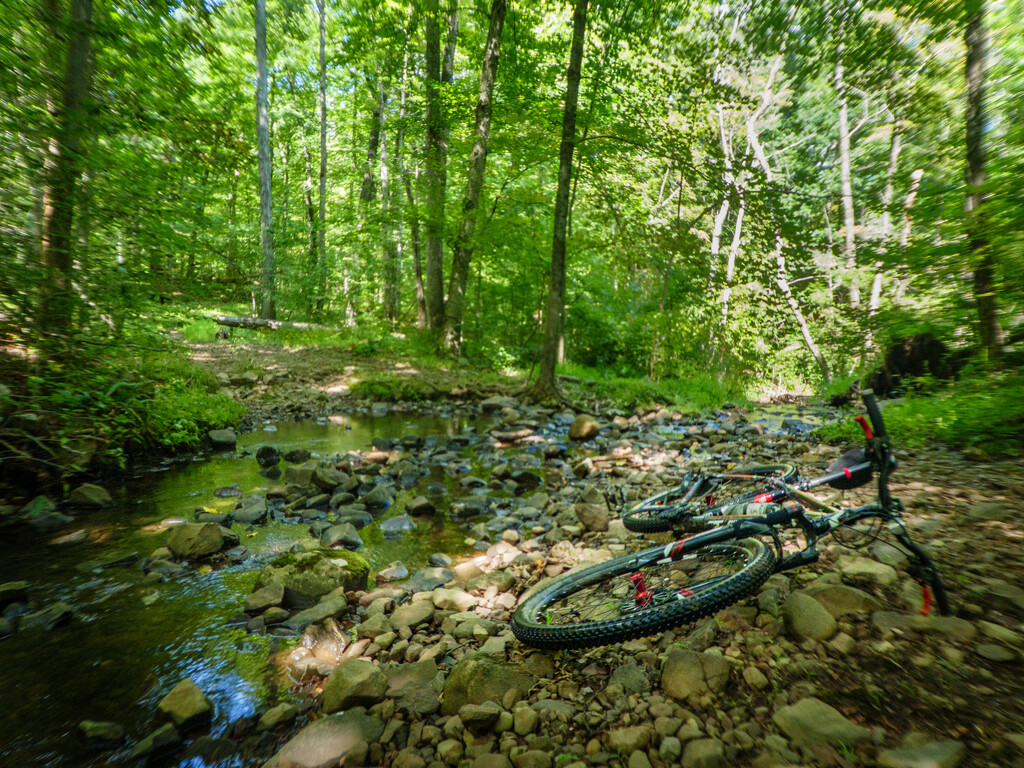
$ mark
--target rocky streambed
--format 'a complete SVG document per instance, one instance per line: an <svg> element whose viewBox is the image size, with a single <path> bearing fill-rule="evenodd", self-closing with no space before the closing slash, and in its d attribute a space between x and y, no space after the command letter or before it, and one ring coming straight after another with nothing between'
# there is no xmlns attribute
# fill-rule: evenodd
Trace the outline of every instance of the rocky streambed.
<svg viewBox="0 0 1024 768"><path fill-rule="evenodd" d="M905 459L894 489L906 500L913 533L941 562L960 615L948 618L920 615L921 597L897 552L881 543L856 551L831 544L816 566L772 577L756 596L697 624L649 638L581 652L538 653L514 641L507 625L521 594L540 580L641 545L618 520L628 503L667 488L692 468L793 461L809 474L825 466L841 449L810 441L800 419L768 425L733 408L697 419L670 412L594 417L527 407L509 398L493 398L460 411L464 422L453 428L404 432L399 423L343 452L296 446L279 432L212 436L248 474L194 499L195 512L167 521L144 552L136 539L132 573L217 624L186 663L168 664L134 700L64 727L81 733L32 752L23 733L4 755L45 764L147 763L165 765L486 767L645 766L1013 766L1021 763L1024 734L1020 674L1024 593L1019 587L1022 487L1011 466L964 465L960 457L937 452ZM59 638L91 624L68 595L66 624L47 633L38 613L55 608L34 598L31 578L5 589L14 637L0 645L0 655L33 637ZM345 433L360 417L341 413L325 418L324 429ZM218 666L202 662L227 645L237 650L234 660ZM205 579L219 584L198 603L188 590ZM867 497L867 488L844 499L849 505Z"/></svg>

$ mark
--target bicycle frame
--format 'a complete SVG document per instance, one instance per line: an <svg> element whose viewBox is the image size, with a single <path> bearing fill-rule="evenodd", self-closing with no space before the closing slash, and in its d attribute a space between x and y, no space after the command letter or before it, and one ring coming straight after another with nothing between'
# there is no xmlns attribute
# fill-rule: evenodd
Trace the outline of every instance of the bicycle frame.
<svg viewBox="0 0 1024 768"><path fill-rule="evenodd" d="M770 536L778 543L777 528L802 529L807 542L802 550L776 560L775 573L818 561L817 542L837 529L867 518L880 518L902 547L910 553L908 572L923 588L924 614L930 612L933 591L942 614L949 614L948 601L936 567L924 551L911 541L902 517L903 504L890 494L889 477L896 466L887 433L872 392L868 389L862 393L871 421L871 425L862 417L857 417L867 440L866 461L849 468L791 485L778 480L779 489L758 495L752 503L736 504L744 510L736 513L694 516L695 519L718 524L709 530L671 542L661 550L650 550L642 561L638 556L637 567L649 565L666 558L677 558L699 548L750 537ZM877 501L854 509L841 509L827 505L806 492L856 472L868 470L878 472ZM791 499L800 503L784 506L776 502Z"/></svg>

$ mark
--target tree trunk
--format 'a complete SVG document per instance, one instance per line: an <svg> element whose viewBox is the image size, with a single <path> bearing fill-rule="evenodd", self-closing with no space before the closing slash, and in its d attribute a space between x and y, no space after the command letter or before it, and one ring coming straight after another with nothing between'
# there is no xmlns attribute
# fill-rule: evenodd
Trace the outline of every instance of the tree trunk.
<svg viewBox="0 0 1024 768"><path fill-rule="evenodd" d="M575 145L576 115L582 67L588 0L574 0L573 29L564 108L562 136L559 155L560 163L554 214L554 227L550 281L545 315L543 348L538 378L530 391L536 400L546 400L559 396L555 377L565 300L565 269L566 235L573 154Z"/></svg>
<svg viewBox="0 0 1024 768"><path fill-rule="evenodd" d="M400 313L400 283L400 256L399 245L395 237L395 224L394 199L389 176L385 119L386 111L386 98L382 77L379 88L380 122L379 180L381 192L381 229L383 260L383 303L386 319L393 323L397 321Z"/></svg>
<svg viewBox="0 0 1024 768"><path fill-rule="evenodd" d="M973 290L977 307L980 336L991 362L997 363L1002 355L1002 342L995 291L995 266L988 231L987 217L984 209L985 163L984 130L985 111L984 98L987 33L985 26L985 0L966 0L966 79L968 95L966 115L966 135L965 140L966 158L965 177L967 192L965 203L969 260L974 266Z"/></svg>
<svg viewBox="0 0 1024 768"><path fill-rule="evenodd" d="M268 85L266 39L266 0L256 0L255 27L257 71L256 107L260 204L260 239L262 258L261 301L261 317L265 319L275 319L275 267L274 260L271 153L268 106Z"/></svg>
<svg viewBox="0 0 1024 768"><path fill-rule="evenodd" d="M371 119L370 132L368 141L366 161L363 171L363 180L360 195L360 199L364 204L373 201L375 196L376 184L374 177L374 171L376 170L378 153L380 143L383 106L379 99L375 99L376 103Z"/></svg>
<svg viewBox="0 0 1024 768"><path fill-rule="evenodd" d="M417 314L417 328L424 329L427 323L426 302L423 282L419 218L412 183L412 175L405 164L404 155L405 124L411 49L408 41L404 53L398 124L395 147L396 163L405 191L408 204L411 245L413 253L414 284ZM415 10L411 10L407 27L406 39L411 42L419 19Z"/></svg>
<svg viewBox="0 0 1024 768"><path fill-rule="evenodd" d="M326 37L325 0L318 0L319 24L319 108L320 148L318 213L316 231L316 249L317 253L316 266L317 285L316 310L318 314L323 312L327 288L327 265L325 243L326 221L327 136L326 77L325 43Z"/></svg>
<svg viewBox="0 0 1024 768"><path fill-rule="evenodd" d="M464 301L473 249L473 239L485 173L492 109L492 102L503 26L507 8L507 0L492 0L490 24L483 56L475 118L475 140L470 155L462 220L453 253L453 262L446 310L445 341L448 352L456 358L461 354Z"/></svg>
<svg viewBox="0 0 1024 768"><path fill-rule="evenodd" d="M789 284L783 249L783 243L781 235L776 235L775 257L777 266L776 283L790 308L797 322L806 346L819 367L826 385L831 383L831 376L828 364L811 335L809 327L797 301L793 295Z"/></svg>
<svg viewBox="0 0 1024 768"><path fill-rule="evenodd" d="M302 141L305 177L303 188L303 201L306 209L307 231L307 262L310 275L317 276L319 272L317 238L317 215L313 197L313 180L311 155L304 125L302 125ZM311 315L315 310L319 298L316 287L312 287L307 302L307 310Z"/></svg>
<svg viewBox="0 0 1024 768"><path fill-rule="evenodd" d="M721 323L723 331L727 326L730 299L732 291L731 287L735 272L736 258L738 254L742 236L742 228L745 212L745 200L742 186L736 186L737 204L737 211L734 226L732 239L727 259L725 282L722 292L721 299L722 310Z"/></svg>
<svg viewBox="0 0 1024 768"><path fill-rule="evenodd" d="M443 287L443 256L442 243L444 220L445 186L444 123L442 112L439 9L438 0L429 0L425 21L426 113L426 156L425 163L426 185L426 303L427 327L433 330L439 329L443 319L444 306Z"/></svg>
<svg viewBox="0 0 1024 768"><path fill-rule="evenodd" d="M898 305L909 285L911 277L905 258L905 250L909 243L912 226L912 211L924 172L923 169L915 169L911 175L911 183L903 203L901 234L899 240L900 255L899 277L893 299L894 303Z"/></svg>
<svg viewBox="0 0 1024 768"><path fill-rule="evenodd" d="M57 119L55 136L50 142L44 170L46 181L42 227L41 256L46 273L37 321L39 330L47 335L65 335L70 330L73 302L73 230L77 179L79 175L82 139L85 132L86 104L89 88L89 59L92 0L72 0L70 10L70 33L68 37L63 97Z"/></svg>
<svg viewBox="0 0 1024 768"><path fill-rule="evenodd" d="M839 35L836 50L835 85L838 104L838 128L841 194L844 224L844 239L842 251L849 285L849 303L852 308L857 309L860 303L860 293L856 270L855 219L852 188L850 150L850 136L848 112L848 96L844 73L844 67L847 11L847 0L841 0L843 6L839 23Z"/></svg>
<svg viewBox="0 0 1024 768"><path fill-rule="evenodd" d="M874 274L869 301L869 316L875 316L880 306L884 261L892 235L891 216L891 209L894 187L893 187L901 146L900 122L898 116L894 116L890 144L890 148L884 186L880 197L881 215L880 228L878 242L878 257L875 262Z"/></svg>

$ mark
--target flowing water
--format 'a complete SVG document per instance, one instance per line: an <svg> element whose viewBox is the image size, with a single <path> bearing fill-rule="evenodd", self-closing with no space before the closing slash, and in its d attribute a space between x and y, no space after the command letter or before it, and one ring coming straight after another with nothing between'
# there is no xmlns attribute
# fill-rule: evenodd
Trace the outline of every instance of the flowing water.
<svg viewBox="0 0 1024 768"><path fill-rule="evenodd" d="M38 608L64 599L76 613L69 624L49 631L25 630L0 643L0 766L94 766L97 756L84 750L77 737L77 724L84 719L117 721L125 725L133 742L158 727L156 703L183 678L190 677L214 703L216 714L212 734L222 733L230 722L265 709L268 701L289 700L288 683L270 661L271 654L294 640L255 635L227 626L227 620L240 612L262 565L273 552L286 550L296 539L308 538L307 526L274 522L258 527L250 538L243 526L234 526L254 555L241 563L209 570L189 569L187 575L158 583L148 581L137 564L103 567L118 560L147 555L165 542L168 518L190 518L198 506L229 510L238 499L214 497L215 488L237 484L243 495L269 487L254 458L239 455L268 443L284 452L301 447L323 457L368 448L373 438L456 436L464 426L459 420L392 414L380 417L347 416L333 423L283 423L239 437L238 452L168 464L112 490L116 502L111 509L79 514L74 523L50 535L17 528L0 531L0 582L28 580L32 600ZM412 572L425 565L431 552L460 552L465 534L439 514L432 522L421 522L417 532L389 541L374 527L360 531L366 545L361 550L374 570L401 559ZM197 758L180 764L198 768L205 764ZM72 532L72 543L53 543Z"/></svg>

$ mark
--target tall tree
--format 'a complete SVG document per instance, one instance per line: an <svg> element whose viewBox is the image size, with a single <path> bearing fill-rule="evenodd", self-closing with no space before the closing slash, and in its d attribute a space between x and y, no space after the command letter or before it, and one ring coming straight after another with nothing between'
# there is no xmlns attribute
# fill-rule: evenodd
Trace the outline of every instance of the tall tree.
<svg viewBox="0 0 1024 768"><path fill-rule="evenodd" d="M445 343L449 353L456 357L461 354L464 299L473 252L473 239L485 173L492 112L492 100L497 70L502 33L508 0L492 0L489 28L482 62L475 116L474 143L470 154L461 224L453 251L453 262L446 308Z"/></svg>
<svg viewBox="0 0 1024 768"><path fill-rule="evenodd" d="M268 105L268 82L266 36L266 0L256 0L255 17L255 41L257 64L257 78L256 101L259 190L260 206L260 239L262 258L261 303L261 318L276 319L275 294L275 264L274 260L271 153Z"/></svg>
<svg viewBox="0 0 1024 768"><path fill-rule="evenodd" d="M439 19L440 13L438 0L428 0L424 26L425 34L426 120L426 158L425 165L426 187L426 217L425 224L426 246L426 284L425 289L427 325L431 329L439 329L443 318L444 307L443 286L443 259L442 242L444 223L445 178L444 171L444 121L442 113L440 30Z"/></svg>
<svg viewBox="0 0 1024 768"><path fill-rule="evenodd" d="M318 0L319 28L319 134L319 189L318 214L316 232L316 261L317 291L316 308L318 313L323 312L327 283L327 270L325 240L326 234L326 189L327 167L327 112L326 89L326 59L325 55L326 29L325 0Z"/></svg>
<svg viewBox="0 0 1024 768"><path fill-rule="evenodd" d="M965 3L966 25L965 31L967 100L965 146L966 152L965 178L967 187L965 205L967 224L968 253L974 266L973 286L981 340L991 362L998 362L1002 354L1002 341L994 285L995 264L988 234L984 204L985 170L984 125L985 117L985 72L987 37L984 0L969 0Z"/></svg>
<svg viewBox="0 0 1024 768"><path fill-rule="evenodd" d="M840 0L834 81L838 105L838 148L840 164L840 180L844 230L844 237L842 250L847 276L849 301L851 308L858 309L860 302L860 292L856 266L855 217L852 187L848 91L844 66L845 62L849 7L848 0Z"/></svg>
<svg viewBox="0 0 1024 768"><path fill-rule="evenodd" d="M90 28L92 9L91 0L72 0L63 93L56 123L56 131L50 142L44 168L45 176L41 253L46 273L38 316L38 329L48 334L64 334L70 329L72 315L73 257L73 229L75 209L76 186L81 167L80 156L86 119L85 104L89 88ZM56 3L48 6L56 35L60 23L56 16Z"/></svg>
<svg viewBox="0 0 1024 768"><path fill-rule="evenodd" d="M550 280L545 314L543 346L538 377L531 390L531 395L538 400L546 400L559 396L555 375L562 331L565 300L565 270L566 238L573 157L576 140L576 120L588 7L588 0L575 0L573 16L573 28L564 104L562 135L560 144L558 181L555 204Z"/></svg>

